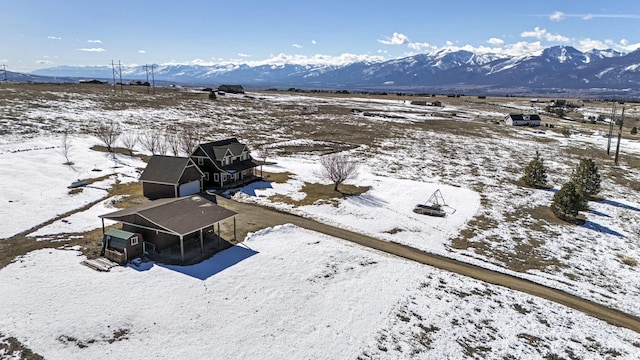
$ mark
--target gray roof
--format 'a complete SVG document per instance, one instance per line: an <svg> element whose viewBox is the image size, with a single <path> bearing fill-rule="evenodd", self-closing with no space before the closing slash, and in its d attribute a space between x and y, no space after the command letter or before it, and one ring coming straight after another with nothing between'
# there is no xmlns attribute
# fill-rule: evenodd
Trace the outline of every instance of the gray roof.
<svg viewBox="0 0 640 360"><path fill-rule="evenodd" d="M226 139L202 144L199 145L211 160L218 161L222 161L228 150L234 156L239 156L242 152L245 149L246 145L241 143L235 138Z"/></svg>
<svg viewBox="0 0 640 360"><path fill-rule="evenodd" d="M142 181L154 182L168 184L177 184L190 161L190 159L185 157L178 157L155 155L152 156L140 177L141 182Z"/></svg>
<svg viewBox="0 0 640 360"><path fill-rule="evenodd" d="M99 216L100 218L124 222L125 218L132 215L137 215L151 222L164 229L168 232L177 235L186 235L211 226L225 219L235 216L237 213L222 207L204 198L197 195L180 198L161 199L138 205L129 208Z"/></svg>

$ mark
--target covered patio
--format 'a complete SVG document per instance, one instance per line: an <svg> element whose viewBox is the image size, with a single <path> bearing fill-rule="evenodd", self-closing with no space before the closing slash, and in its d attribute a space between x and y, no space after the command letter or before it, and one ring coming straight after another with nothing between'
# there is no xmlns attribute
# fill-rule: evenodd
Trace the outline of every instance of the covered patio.
<svg viewBox="0 0 640 360"><path fill-rule="evenodd" d="M103 234L105 229L104 220L106 219L122 223L123 230L134 232L142 234L146 253L163 254L159 258L171 259L171 249L179 247L181 264L194 257L199 258L198 253L202 255L226 247L227 242L220 237L220 222L233 217L233 241L236 241L236 213L198 195L194 195L189 197L161 199L153 201L99 216L102 220Z"/></svg>

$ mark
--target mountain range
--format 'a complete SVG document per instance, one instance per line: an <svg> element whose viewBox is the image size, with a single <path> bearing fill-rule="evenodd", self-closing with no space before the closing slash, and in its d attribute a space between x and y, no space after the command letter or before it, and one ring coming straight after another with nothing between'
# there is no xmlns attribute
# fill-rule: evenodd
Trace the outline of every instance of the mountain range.
<svg viewBox="0 0 640 360"><path fill-rule="evenodd" d="M198 65L154 65L153 74L155 80L183 84L211 86L224 83L240 84L249 88L339 89L375 91L446 92L460 92L484 94L546 94L569 93L599 96L636 96L640 94L640 49L627 54L609 50L592 50L584 53L570 46L554 46L535 53L519 56L509 56L501 54L479 54L462 50L443 50L380 62L358 62L345 65L320 65L274 64L263 65L231 64L206 66ZM113 79L113 70L111 66L60 66L33 71L30 75L53 77L57 79L70 78ZM147 69L143 66L123 66L121 70L122 78L128 80L147 80Z"/></svg>

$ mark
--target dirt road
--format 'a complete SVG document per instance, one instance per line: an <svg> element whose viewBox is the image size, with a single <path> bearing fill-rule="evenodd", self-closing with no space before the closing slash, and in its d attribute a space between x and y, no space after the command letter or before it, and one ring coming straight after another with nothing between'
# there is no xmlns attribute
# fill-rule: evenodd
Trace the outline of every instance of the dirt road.
<svg viewBox="0 0 640 360"><path fill-rule="evenodd" d="M513 276L423 251L412 247L396 243L388 242L293 215L251 204L240 203L230 200L218 197L218 204L229 209L237 212L237 231L238 239L244 239L247 233L255 231L268 227L289 223L308 229L356 243L367 247L465 276L526 293L564 305L617 326L624 327L640 333L640 318L570 294L560 290L555 289Z"/></svg>

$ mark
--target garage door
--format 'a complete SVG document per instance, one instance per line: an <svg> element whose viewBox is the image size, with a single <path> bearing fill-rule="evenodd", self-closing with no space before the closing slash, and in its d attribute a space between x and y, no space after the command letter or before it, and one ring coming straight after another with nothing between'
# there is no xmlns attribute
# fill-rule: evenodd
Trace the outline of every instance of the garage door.
<svg viewBox="0 0 640 360"><path fill-rule="evenodd" d="M200 182L197 180L190 182L180 185L179 190L179 196L182 197L187 196L201 192L200 191Z"/></svg>

